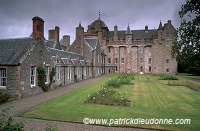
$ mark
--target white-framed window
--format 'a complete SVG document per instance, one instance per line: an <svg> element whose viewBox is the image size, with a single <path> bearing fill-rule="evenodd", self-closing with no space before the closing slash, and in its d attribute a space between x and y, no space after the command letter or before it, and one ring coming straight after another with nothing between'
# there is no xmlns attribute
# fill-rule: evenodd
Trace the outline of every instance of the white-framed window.
<svg viewBox="0 0 200 131"><path fill-rule="evenodd" d="M56 76L57 80L60 80L60 66L57 66L56 69Z"/></svg>
<svg viewBox="0 0 200 131"><path fill-rule="evenodd" d="M68 79L69 79L73 78L71 76L71 67L68 67Z"/></svg>
<svg viewBox="0 0 200 131"><path fill-rule="evenodd" d="M31 87L36 85L36 66L31 66L30 73L30 79Z"/></svg>
<svg viewBox="0 0 200 131"><path fill-rule="evenodd" d="M0 88L5 88L6 86L6 68L0 68Z"/></svg>
<svg viewBox="0 0 200 131"><path fill-rule="evenodd" d="M46 66L45 69L45 83L48 83L49 81L49 66Z"/></svg>
<svg viewBox="0 0 200 131"><path fill-rule="evenodd" d="M124 64L124 58L121 58L121 64Z"/></svg>

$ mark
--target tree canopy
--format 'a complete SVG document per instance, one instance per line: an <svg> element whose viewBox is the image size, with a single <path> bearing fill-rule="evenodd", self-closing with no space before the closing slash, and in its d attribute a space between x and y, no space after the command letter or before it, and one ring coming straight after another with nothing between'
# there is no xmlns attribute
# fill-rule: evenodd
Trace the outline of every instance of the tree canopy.
<svg viewBox="0 0 200 131"><path fill-rule="evenodd" d="M177 41L173 44L172 49L172 53L173 57L175 57L179 63L179 64L185 68L186 72L194 74L200 75L200 4L199 0L187 0L186 3L187 4L182 5L180 12L179 10L179 15L182 20L181 23L180 27L177 30Z"/></svg>

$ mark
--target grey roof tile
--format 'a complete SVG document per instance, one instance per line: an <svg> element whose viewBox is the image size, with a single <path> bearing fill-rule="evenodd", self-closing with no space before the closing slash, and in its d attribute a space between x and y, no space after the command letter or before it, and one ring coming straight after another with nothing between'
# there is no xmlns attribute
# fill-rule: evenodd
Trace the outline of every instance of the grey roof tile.
<svg viewBox="0 0 200 131"><path fill-rule="evenodd" d="M66 58L70 57L71 59L75 59L80 58L78 59L83 60L83 57L79 54L78 54L71 52L61 50L50 48L49 49L49 50L52 56L54 56L58 55L62 58Z"/></svg>
<svg viewBox="0 0 200 131"><path fill-rule="evenodd" d="M96 49L98 41L98 39L96 38L86 38L84 39L85 41L93 50Z"/></svg>
<svg viewBox="0 0 200 131"><path fill-rule="evenodd" d="M157 30L156 29L155 29L148 30L148 33L145 33L145 30L131 30L133 37L133 39L141 39L145 38L143 39L151 38L155 37L157 34ZM125 36L126 30L121 30L123 31L118 31L118 35L119 39L125 39ZM109 31L108 34L107 38L110 39L108 38L113 38L114 32L115 31Z"/></svg>
<svg viewBox="0 0 200 131"><path fill-rule="evenodd" d="M29 37L25 37L27 38L21 38L5 39L1 39L0 42L0 65L14 65L19 64L21 57L32 47L30 46L34 44L33 38Z"/></svg>

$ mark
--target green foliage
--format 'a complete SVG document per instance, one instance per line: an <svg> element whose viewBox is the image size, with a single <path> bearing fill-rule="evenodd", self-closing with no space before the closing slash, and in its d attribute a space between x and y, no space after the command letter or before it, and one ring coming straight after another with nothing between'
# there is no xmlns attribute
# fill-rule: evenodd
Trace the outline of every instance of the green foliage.
<svg viewBox="0 0 200 131"><path fill-rule="evenodd" d="M48 87L45 83L45 70L43 66L41 65L37 67L38 77L38 86L42 87L43 91L46 92L48 91Z"/></svg>
<svg viewBox="0 0 200 131"><path fill-rule="evenodd" d="M199 7L200 9L200 4L198 1L194 0L187 0L186 4L184 6L183 4L180 12L179 10L179 14L181 18L183 18L180 26L177 30L177 41L175 42L174 43L172 47L172 53L173 57L175 57L181 66L186 69L187 73L190 73L200 75L200 30L200 12ZM195 18L190 21L184 19L184 17L187 13L190 18L191 15Z"/></svg>
<svg viewBox="0 0 200 131"><path fill-rule="evenodd" d="M112 95L116 92L113 90L114 89L109 87L105 85L101 87L99 91L95 92L90 95L88 95L88 100L97 101L108 101L112 99Z"/></svg>
<svg viewBox="0 0 200 131"><path fill-rule="evenodd" d="M128 78L132 80L134 80L134 74L128 73L122 73L118 75L118 78L121 78L119 79L124 78Z"/></svg>
<svg viewBox="0 0 200 131"><path fill-rule="evenodd" d="M96 104L86 104L84 103L87 99L88 94L91 94L98 91L105 83L108 79L108 76L104 79L89 85L85 86L85 87L62 96L55 99L39 105L21 115L23 117L30 118L43 119L55 121L66 121L74 123L75 122L81 123L85 117L102 119L125 118L133 117L136 118L151 118L155 116L159 119L170 118L174 120L178 118L184 118L191 119L191 124L184 125L182 124L174 124L170 125L164 124L157 126L149 124L150 125L143 124L137 125L120 125L126 127L133 127L150 129L159 130L186 130L197 131L199 130L200 112L199 113L200 105L198 102L200 98L199 92L195 92L189 89L185 88L179 88L172 86L168 86L166 81L158 81L159 75L135 75L134 85L123 85L119 88L110 88L117 92L127 92L128 99L131 100L131 106L127 108L128 107L98 105ZM148 76L151 81L147 83L146 80ZM178 81L182 79L180 76ZM116 74L109 76L112 77ZM53 115L49 115L53 113Z"/></svg>
<svg viewBox="0 0 200 131"><path fill-rule="evenodd" d="M8 101L9 97L9 95L0 93L0 103L4 103L4 102Z"/></svg>
<svg viewBox="0 0 200 131"><path fill-rule="evenodd" d="M24 124L21 122L15 122L14 123L13 118L9 113L10 108L5 108L7 109L3 109L1 112L0 117L0 131L23 131L24 127Z"/></svg>
<svg viewBox="0 0 200 131"><path fill-rule="evenodd" d="M54 75L55 77L56 71L55 67L53 67L50 73L50 83L52 83L53 79Z"/></svg>
<svg viewBox="0 0 200 131"><path fill-rule="evenodd" d="M101 87L99 91L95 92L90 95L88 95L88 97L87 101L105 102L114 101L112 100L117 101L128 101L127 96L127 92L123 93L124 92L117 92L111 87L118 88L123 84L131 84L131 80L134 79L134 75L125 73L121 73L123 74L119 74L113 78L109 78L109 79L105 84L105 85Z"/></svg>
<svg viewBox="0 0 200 131"><path fill-rule="evenodd" d="M184 86L189 88L195 91L200 91L200 84L193 82L185 80L183 81L168 81L168 85L173 86Z"/></svg>
<svg viewBox="0 0 200 131"><path fill-rule="evenodd" d="M174 75L166 74L160 75L160 78L158 79L163 80L178 80L178 78Z"/></svg>
<svg viewBox="0 0 200 131"><path fill-rule="evenodd" d="M128 101L128 97L127 92L116 92L112 97L113 100L120 101Z"/></svg>
<svg viewBox="0 0 200 131"><path fill-rule="evenodd" d="M111 78L106 82L106 86L107 85L110 87L111 86L115 88L117 88L121 86L121 80L117 78Z"/></svg>

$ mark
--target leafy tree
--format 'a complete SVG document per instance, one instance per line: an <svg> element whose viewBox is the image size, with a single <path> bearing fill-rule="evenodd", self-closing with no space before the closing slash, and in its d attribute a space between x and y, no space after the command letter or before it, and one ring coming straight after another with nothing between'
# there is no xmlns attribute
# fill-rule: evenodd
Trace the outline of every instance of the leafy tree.
<svg viewBox="0 0 200 131"><path fill-rule="evenodd" d="M190 73L200 75L200 2L197 0L187 0L186 3L187 4L182 5L180 12L179 10L179 15L182 20L181 23L180 27L177 30L177 40L172 47L172 56L176 58L180 65L184 67L188 73ZM183 19L185 18L185 17L191 19L189 20Z"/></svg>

